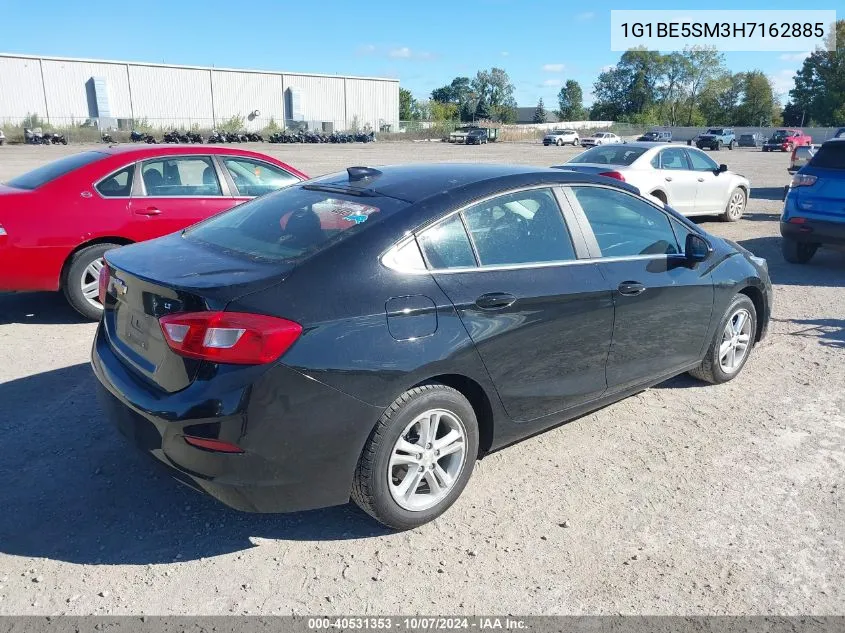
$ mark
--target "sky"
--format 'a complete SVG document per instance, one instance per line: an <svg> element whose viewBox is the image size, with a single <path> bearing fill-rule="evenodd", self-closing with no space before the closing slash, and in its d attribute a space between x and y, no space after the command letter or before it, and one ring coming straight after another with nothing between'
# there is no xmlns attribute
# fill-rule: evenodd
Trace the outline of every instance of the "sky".
<svg viewBox="0 0 845 633"><path fill-rule="evenodd" d="M58 0L41 0L34 15L32 0L3 0L0 52L238 68L395 77L418 98L427 99L431 90L450 82L457 75L474 76L477 70L499 67L509 72L519 106L534 106L541 97L548 108L556 107L558 89L569 78L581 83L588 106L592 99L591 86L602 69L617 62L621 53L610 51L610 9L647 9L686 10L704 8L700 2L653 0L636 4L598 0L589 2L522 0L466 0L462 2L390 0L243 3L230 0L145 0L139 3L90 0L82 4ZM759 68L770 76L783 102L805 54L793 52L725 52L727 66L734 72ZM785 0L743 0L742 9L795 9L795 3ZM827 2L810 8L834 10L836 4ZM738 8L736 4L720 3L720 9ZM50 24L47 30L34 24ZM720 10L712 9L716 20Z"/></svg>

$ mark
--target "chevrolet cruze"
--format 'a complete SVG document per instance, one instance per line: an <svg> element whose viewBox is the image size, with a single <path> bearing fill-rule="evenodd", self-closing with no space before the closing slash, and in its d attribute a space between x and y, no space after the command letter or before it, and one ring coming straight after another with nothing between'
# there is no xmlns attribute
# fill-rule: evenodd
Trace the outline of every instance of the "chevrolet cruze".
<svg viewBox="0 0 845 633"><path fill-rule="evenodd" d="M459 497L478 457L684 372L713 384L735 379L767 330L773 293L765 261L730 242L711 236L673 210L641 197L632 186L611 178L550 168L444 164L375 168L362 167L289 186L168 236L107 252L99 288L104 310L93 347L92 362L105 414L136 444L184 482L239 510L263 512L292 511L346 503L350 498L379 521L398 530L412 528L438 517Z"/></svg>

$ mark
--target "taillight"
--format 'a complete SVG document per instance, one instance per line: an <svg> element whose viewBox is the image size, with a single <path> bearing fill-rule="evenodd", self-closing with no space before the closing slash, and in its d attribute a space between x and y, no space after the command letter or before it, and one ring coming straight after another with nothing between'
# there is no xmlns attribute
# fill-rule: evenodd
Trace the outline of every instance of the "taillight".
<svg viewBox="0 0 845 633"><path fill-rule="evenodd" d="M105 305L106 297L108 292L108 288L110 276L109 266L105 263L99 271L98 282L98 294L99 302L103 305Z"/></svg>
<svg viewBox="0 0 845 633"><path fill-rule="evenodd" d="M814 185L817 180L817 176L809 174L804 174L798 173L793 176L790 185L793 188L805 186L810 186Z"/></svg>
<svg viewBox="0 0 845 633"><path fill-rule="evenodd" d="M300 336L302 328L298 323L283 319L259 314L228 312L196 312L168 315L160 318L159 322L166 341L172 350L182 356L221 363L244 364L265 364L277 360Z"/></svg>
<svg viewBox="0 0 845 633"><path fill-rule="evenodd" d="M608 177L615 179L620 181L625 182L625 178L624 178L623 174L617 171L610 171L606 172L602 172L597 175Z"/></svg>

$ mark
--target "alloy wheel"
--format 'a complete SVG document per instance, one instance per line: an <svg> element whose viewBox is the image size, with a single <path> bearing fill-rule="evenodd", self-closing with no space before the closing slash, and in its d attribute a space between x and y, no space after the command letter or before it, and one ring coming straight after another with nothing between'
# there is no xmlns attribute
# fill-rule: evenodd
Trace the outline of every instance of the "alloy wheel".
<svg viewBox="0 0 845 633"><path fill-rule="evenodd" d="M435 506L447 496L459 477L466 461L467 436L463 422L454 414L444 409L434 409L426 411L413 419L406 427L394 445L389 462L387 475L390 492L393 499L399 506L406 510L419 512Z"/></svg>
<svg viewBox="0 0 845 633"><path fill-rule="evenodd" d="M727 374L733 374L741 367L750 347L752 322L750 313L745 308L741 308L731 315L726 324L719 349L719 363L721 370Z"/></svg>
<svg viewBox="0 0 845 633"><path fill-rule="evenodd" d="M104 259L100 258L91 262L84 270L80 280L81 291L86 301L98 310L102 310L102 305L99 300L99 274L104 265Z"/></svg>
<svg viewBox="0 0 845 633"><path fill-rule="evenodd" d="M728 215L733 219L739 219L743 214L745 203L745 195L742 190L738 189L732 194L728 204Z"/></svg>

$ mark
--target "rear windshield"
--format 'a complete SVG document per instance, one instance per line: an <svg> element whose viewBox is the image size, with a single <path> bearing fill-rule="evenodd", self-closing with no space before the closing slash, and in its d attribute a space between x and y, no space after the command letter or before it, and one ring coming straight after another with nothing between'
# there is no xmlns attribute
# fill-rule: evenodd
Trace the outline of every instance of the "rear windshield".
<svg viewBox="0 0 845 633"><path fill-rule="evenodd" d="M17 177L7 182L8 186L20 189L33 190L53 180L104 157L104 153L93 151L88 151L75 154L56 160Z"/></svg>
<svg viewBox="0 0 845 633"><path fill-rule="evenodd" d="M821 146L810 161L810 165L814 167L832 169L845 169L845 143L839 141L831 143L825 144Z"/></svg>
<svg viewBox="0 0 845 633"><path fill-rule="evenodd" d="M723 133L723 129L719 128L711 128L705 133L709 134L718 135L722 135Z"/></svg>
<svg viewBox="0 0 845 633"><path fill-rule="evenodd" d="M638 158L647 151L647 148L622 145L599 145L584 152L569 160L568 163L577 164L608 164L629 166Z"/></svg>
<svg viewBox="0 0 845 633"><path fill-rule="evenodd" d="M299 260L357 233L408 204L392 198L348 195L340 193L307 189L295 186L272 193L245 203L187 229L184 234L185 239L196 240L249 256L276 261Z"/></svg>

